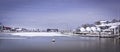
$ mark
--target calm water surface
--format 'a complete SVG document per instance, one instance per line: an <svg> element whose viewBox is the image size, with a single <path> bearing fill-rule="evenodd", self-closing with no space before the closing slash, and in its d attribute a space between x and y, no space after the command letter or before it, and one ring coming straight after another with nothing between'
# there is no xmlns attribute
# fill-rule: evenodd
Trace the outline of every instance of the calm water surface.
<svg viewBox="0 0 120 52"><path fill-rule="evenodd" d="M7 36L9 37L4 36L0 36L1 37L0 40L0 52L120 52L120 39L106 38L89 37L17 37ZM55 42L52 42L52 39L55 39ZM5 37L7 38L2 38Z"/></svg>

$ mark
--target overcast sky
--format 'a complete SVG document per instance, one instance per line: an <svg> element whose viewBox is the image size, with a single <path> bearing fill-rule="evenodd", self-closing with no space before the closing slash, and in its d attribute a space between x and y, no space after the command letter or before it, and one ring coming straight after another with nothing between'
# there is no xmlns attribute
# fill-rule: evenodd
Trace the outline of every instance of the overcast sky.
<svg viewBox="0 0 120 52"><path fill-rule="evenodd" d="M120 19L120 0L0 0L0 23L1 21L4 25L13 27L17 27L32 28L38 28L42 29L51 28L58 28L65 29L76 28L82 24L90 23L90 24L95 22L96 21L101 20L105 20Z"/></svg>

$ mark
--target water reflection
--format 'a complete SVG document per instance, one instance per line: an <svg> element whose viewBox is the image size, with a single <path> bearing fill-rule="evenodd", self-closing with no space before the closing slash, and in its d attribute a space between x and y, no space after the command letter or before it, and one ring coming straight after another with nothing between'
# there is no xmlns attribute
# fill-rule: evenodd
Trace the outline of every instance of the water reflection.
<svg viewBox="0 0 120 52"><path fill-rule="evenodd" d="M47 52L51 51L55 51L68 52L68 51L73 52L79 52L77 51L82 52L120 52L119 47L120 49L120 40L118 39L109 38L105 38L89 37L30 37L26 39L0 39L0 51L7 52L5 51L10 51L14 52L19 51L25 52L27 51L31 52L40 51L38 52L43 51L49 51ZM55 42L52 42L52 39L55 39Z"/></svg>

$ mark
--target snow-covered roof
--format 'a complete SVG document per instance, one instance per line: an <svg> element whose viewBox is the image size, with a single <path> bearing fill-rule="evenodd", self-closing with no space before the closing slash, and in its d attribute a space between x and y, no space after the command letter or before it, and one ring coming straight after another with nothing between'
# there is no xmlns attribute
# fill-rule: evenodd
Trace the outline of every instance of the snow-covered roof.
<svg viewBox="0 0 120 52"><path fill-rule="evenodd" d="M86 28L87 31L91 31L91 28L89 27Z"/></svg>
<svg viewBox="0 0 120 52"><path fill-rule="evenodd" d="M116 26L120 25L120 22L115 22L117 23L112 23L106 24L96 25L97 27L108 26Z"/></svg>
<svg viewBox="0 0 120 52"><path fill-rule="evenodd" d="M102 22L108 22L106 21L99 21Z"/></svg>
<svg viewBox="0 0 120 52"><path fill-rule="evenodd" d="M111 26L110 29L117 28L117 26Z"/></svg>
<svg viewBox="0 0 120 52"><path fill-rule="evenodd" d="M112 31L109 29L104 29L106 30L102 30L105 31Z"/></svg>
<svg viewBox="0 0 120 52"><path fill-rule="evenodd" d="M94 31L96 31L96 27L92 27L90 28Z"/></svg>
<svg viewBox="0 0 120 52"><path fill-rule="evenodd" d="M82 31L86 31L86 29L82 27L81 26L80 31L84 32Z"/></svg>
<svg viewBox="0 0 120 52"><path fill-rule="evenodd" d="M97 29L97 31L101 31L101 29L97 27L96 31Z"/></svg>

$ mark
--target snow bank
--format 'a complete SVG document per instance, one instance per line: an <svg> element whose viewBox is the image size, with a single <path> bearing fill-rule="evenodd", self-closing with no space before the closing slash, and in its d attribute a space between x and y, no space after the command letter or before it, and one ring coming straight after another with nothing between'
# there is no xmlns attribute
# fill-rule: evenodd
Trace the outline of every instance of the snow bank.
<svg viewBox="0 0 120 52"><path fill-rule="evenodd" d="M61 33L49 32L21 32L19 33L9 33L12 35L25 36L67 36L69 35L59 34Z"/></svg>

